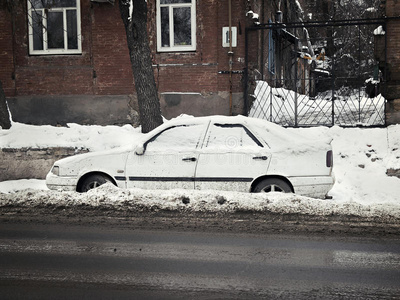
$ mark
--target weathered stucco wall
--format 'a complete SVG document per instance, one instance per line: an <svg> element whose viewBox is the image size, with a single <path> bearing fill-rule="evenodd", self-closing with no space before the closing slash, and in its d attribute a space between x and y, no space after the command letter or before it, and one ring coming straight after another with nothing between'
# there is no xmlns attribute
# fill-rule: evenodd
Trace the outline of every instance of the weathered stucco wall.
<svg viewBox="0 0 400 300"><path fill-rule="evenodd" d="M28 124L43 125L64 126L68 123L105 125L111 124L115 125L132 124L134 127L139 125L139 117L137 111L137 99L135 94L131 95L118 95L90 96L92 95L60 96L55 95L47 96L25 96L9 98L7 100L13 121ZM203 116L216 114L225 115L230 109L230 105L229 92L222 92L202 94L200 93L188 93L171 92L167 93L161 93L160 98L161 111L163 116L168 119L173 118L182 114L188 114L198 116ZM243 112L243 93L233 93L232 98L232 110L233 114L238 114Z"/></svg>
<svg viewBox="0 0 400 300"><path fill-rule="evenodd" d="M0 149L0 181L23 179L44 179L56 160L76 154L88 152L88 150L71 148L60 148L44 148L40 149L36 148L23 148L19 149L11 148L6 148Z"/></svg>
<svg viewBox="0 0 400 300"><path fill-rule="evenodd" d="M24 96L9 98L7 100L13 121L27 124L44 125L51 125L55 126L60 125L64 126L68 123L106 125L114 125L131 124L135 126L139 125L139 117L135 107L135 103L133 95L91 96L93 95L42 95L40 96Z"/></svg>

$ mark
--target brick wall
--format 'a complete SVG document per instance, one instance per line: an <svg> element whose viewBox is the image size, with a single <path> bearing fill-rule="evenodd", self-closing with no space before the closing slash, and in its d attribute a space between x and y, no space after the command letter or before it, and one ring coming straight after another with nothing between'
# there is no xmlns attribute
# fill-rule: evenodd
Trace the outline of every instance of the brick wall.
<svg viewBox="0 0 400 300"><path fill-rule="evenodd" d="M0 80L2 83L6 95L13 95L15 86L14 76L13 49L13 41L12 28L11 15L8 10L4 2L0 2L0 60Z"/></svg>
<svg viewBox="0 0 400 300"><path fill-rule="evenodd" d="M386 67L387 75L387 85L385 91L386 92L385 97L388 101L386 107L386 121L388 125L400 123L400 46L400 20L394 19L387 21L386 33L387 61ZM386 0L385 7L386 16L391 17L396 17L400 15L400 1L396 0Z"/></svg>
<svg viewBox="0 0 400 300"><path fill-rule="evenodd" d="M2 67L0 71L0 77L8 97L32 95L117 95L133 93L133 81L124 29L119 13L118 6L113 6L106 4L98 4L82 0L81 9L82 55L49 55L39 56L29 55L28 44L26 9L26 1L21 1L12 20L11 15L3 6L0 10L0 62ZM14 36L12 32L12 25L14 21ZM15 60L15 74L14 70L13 60ZM11 79L15 75L15 80Z"/></svg>
<svg viewBox="0 0 400 300"><path fill-rule="evenodd" d="M222 0L218 1L212 0L205 0L203 1L197 1L197 48L195 52L177 53L156 53L157 42L156 37L156 23L152 22L149 27L150 43L153 54L153 61L155 65L155 76L158 82L159 91L192 92L207 93L221 91L229 91L230 87L228 74L218 74L219 71L229 71L229 58L228 54L229 48L222 47L222 27L226 27L229 25L228 18L228 0ZM232 26L238 27L238 46L232 49L234 53L233 60L233 70L243 70L244 66L245 48L245 40L244 36L245 24L245 1L232 0ZM233 82L233 92L242 92L241 75L234 75ZM149 11L155 11L155 1L149 1ZM181 67L175 64L183 64Z"/></svg>
<svg viewBox="0 0 400 300"><path fill-rule="evenodd" d="M398 0L387 0L381 2L386 2L386 16L391 17L396 17L400 15L400 4Z"/></svg>
<svg viewBox="0 0 400 300"><path fill-rule="evenodd" d="M90 27L92 38L93 69L95 73L94 78L94 93L105 95L131 94L134 92L133 83L133 78L128 49L126 41L125 29L120 16L117 2L114 6L108 4L92 3L92 8L89 12L91 20Z"/></svg>
<svg viewBox="0 0 400 300"><path fill-rule="evenodd" d="M20 5L16 9L14 16L14 41L13 45L14 49L15 71L15 92L5 94L9 96L40 95L53 95L92 94L92 71L90 49L90 33L88 25L89 19L87 15L91 4L86 1L81 1L82 5L82 15L83 53L82 55L56 55L30 56L28 46L26 1L20 1Z"/></svg>
<svg viewBox="0 0 400 300"><path fill-rule="evenodd" d="M389 70L389 80L394 81L400 81L400 38L400 21L395 19L393 20L388 20L387 25L386 31L387 37L387 62ZM400 1L396 0L386 0L386 17L398 17L400 14Z"/></svg>
<svg viewBox="0 0 400 300"><path fill-rule="evenodd" d="M1 58L2 68L0 74L7 96L71 94L97 94L104 95L133 93L133 81L124 29L119 13L118 4L112 5L81 0L82 31L83 41L82 47L83 51L82 55L48 56L30 56L28 52L28 43L25 5L21 5L15 15L15 39L13 43L11 14L4 9L0 9L1 47ZM175 53L156 53L156 23L151 19L155 19L155 0L149 2L149 33L155 72L159 84L160 92L167 91L209 92L229 89L229 79L227 75L217 73L229 70L228 48L222 48L222 26L228 26L228 0L209 0L197 1L197 48L195 52ZM232 25L238 27L238 47L234 48L233 70L244 70L244 47L245 1L233 0L232 5ZM240 76L235 76L234 92L241 92ZM15 83L12 79L13 72L13 45L15 60ZM171 82L171 73L179 79L175 82ZM184 64L180 68L177 64Z"/></svg>
<svg viewBox="0 0 400 300"><path fill-rule="evenodd" d="M118 1L113 5L81 0L82 55L49 55L39 56L29 55L28 46L26 0L20 0L16 12L12 17L5 7L0 7L0 75L7 97L46 96L57 96L84 95L90 96L103 95L129 95L134 94L133 78L126 41L125 30L119 14ZM230 91L229 75L218 72L229 70L229 48L222 48L222 26L228 26L228 0L208 0L196 1L197 27L197 47L195 52L175 53L157 53L156 49L157 43L155 18L156 14L156 0L148 0L149 18L148 29L156 82L160 92L199 93L203 95ZM238 28L238 47L233 49L233 70L242 71L244 67L246 13L246 1L232 0L232 25ZM234 74L232 90L236 98L243 92L242 74ZM219 101L229 101L218 97ZM186 112L196 114L195 110ZM212 109L208 113L213 114Z"/></svg>

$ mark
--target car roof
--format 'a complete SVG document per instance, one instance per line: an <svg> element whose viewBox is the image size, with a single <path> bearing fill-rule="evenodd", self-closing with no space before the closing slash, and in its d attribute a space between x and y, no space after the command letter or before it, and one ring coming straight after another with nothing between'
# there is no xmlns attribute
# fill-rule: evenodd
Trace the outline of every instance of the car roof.
<svg viewBox="0 0 400 300"><path fill-rule="evenodd" d="M144 135L141 142L144 143L154 136L170 127L179 126L203 124L207 126L210 122L216 124L241 124L251 131L261 142L265 144L275 152L283 151L296 152L303 152L320 149L326 149L331 140L326 140L314 139L299 133L298 131L290 130L279 125L273 123L266 120L238 115L239 116L225 116L217 115L201 117L197 117L186 115L182 115L166 122L147 134Z"/></svg>
<svg viewBox="0 0 400 300"><path fill-rule="evenodd" d="M158 128L157 132L163 131L165 129L172 126L195 125L201 124L208 125L210 122L216 124L241 124L247 128L265 143L271 147L275 148L288 147L288 145L301 144L305 142L305 138L294 133L279 125L273 123L266 120L247 117L241 115L235 116L224 116L218 115L201 117L197 117L185 115L180 116L166 122Z"/></svg>

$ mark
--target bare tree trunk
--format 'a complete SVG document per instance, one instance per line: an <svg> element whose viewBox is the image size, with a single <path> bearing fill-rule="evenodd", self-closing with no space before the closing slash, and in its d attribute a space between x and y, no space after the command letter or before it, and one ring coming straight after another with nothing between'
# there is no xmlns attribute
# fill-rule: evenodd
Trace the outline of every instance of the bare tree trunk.
<svg viewBox="0 0 400 300"><path fill-rule="evenodd" d="M6 102L4 91L2 86L2 82L0 80L0 128L5 129L10 129L11 127L10 117L8 109Z"/></svg>
<svg viewBox="0 0 400 300"><path fill-rule="evenodd" d="M132 19L129 21L129 0L119 0L119 6L121 17L125 26L128 46L138 100L140 121L142 126L142 132L146 133L162 124L161 110L152 65L151 54L147 31L147 1L143 0L133 0L133 8Z"/></svg>

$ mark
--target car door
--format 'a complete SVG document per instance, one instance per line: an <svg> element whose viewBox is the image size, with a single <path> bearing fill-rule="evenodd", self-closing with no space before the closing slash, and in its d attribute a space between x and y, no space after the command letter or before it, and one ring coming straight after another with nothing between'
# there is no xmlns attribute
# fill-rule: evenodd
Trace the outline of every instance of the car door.
<svg viewBox="0 0 400 300"><path fill-rule="evenodd" d="M199 158L196 171L196 189L212 189L249 192L251 184L251 182L256 178L267 173L268 168L270 161L270 155L269 148L261 143L246 127L241 124L221 124L215 123L210 125Z"/></svg>
<svg viewBox="0 0 400 300"><path fill-rule="evenodd" d="M207 125L203 124L197 125L191 125L173 126L166 129L151 138L143 145L144 149L143 153L138 154L134 152L130 153L127 160L126 170L127 178L127 188L133 188L156 189L171 189L175 188L194 189L194 176L199 153L199 149L203 140Z"/></svg>

